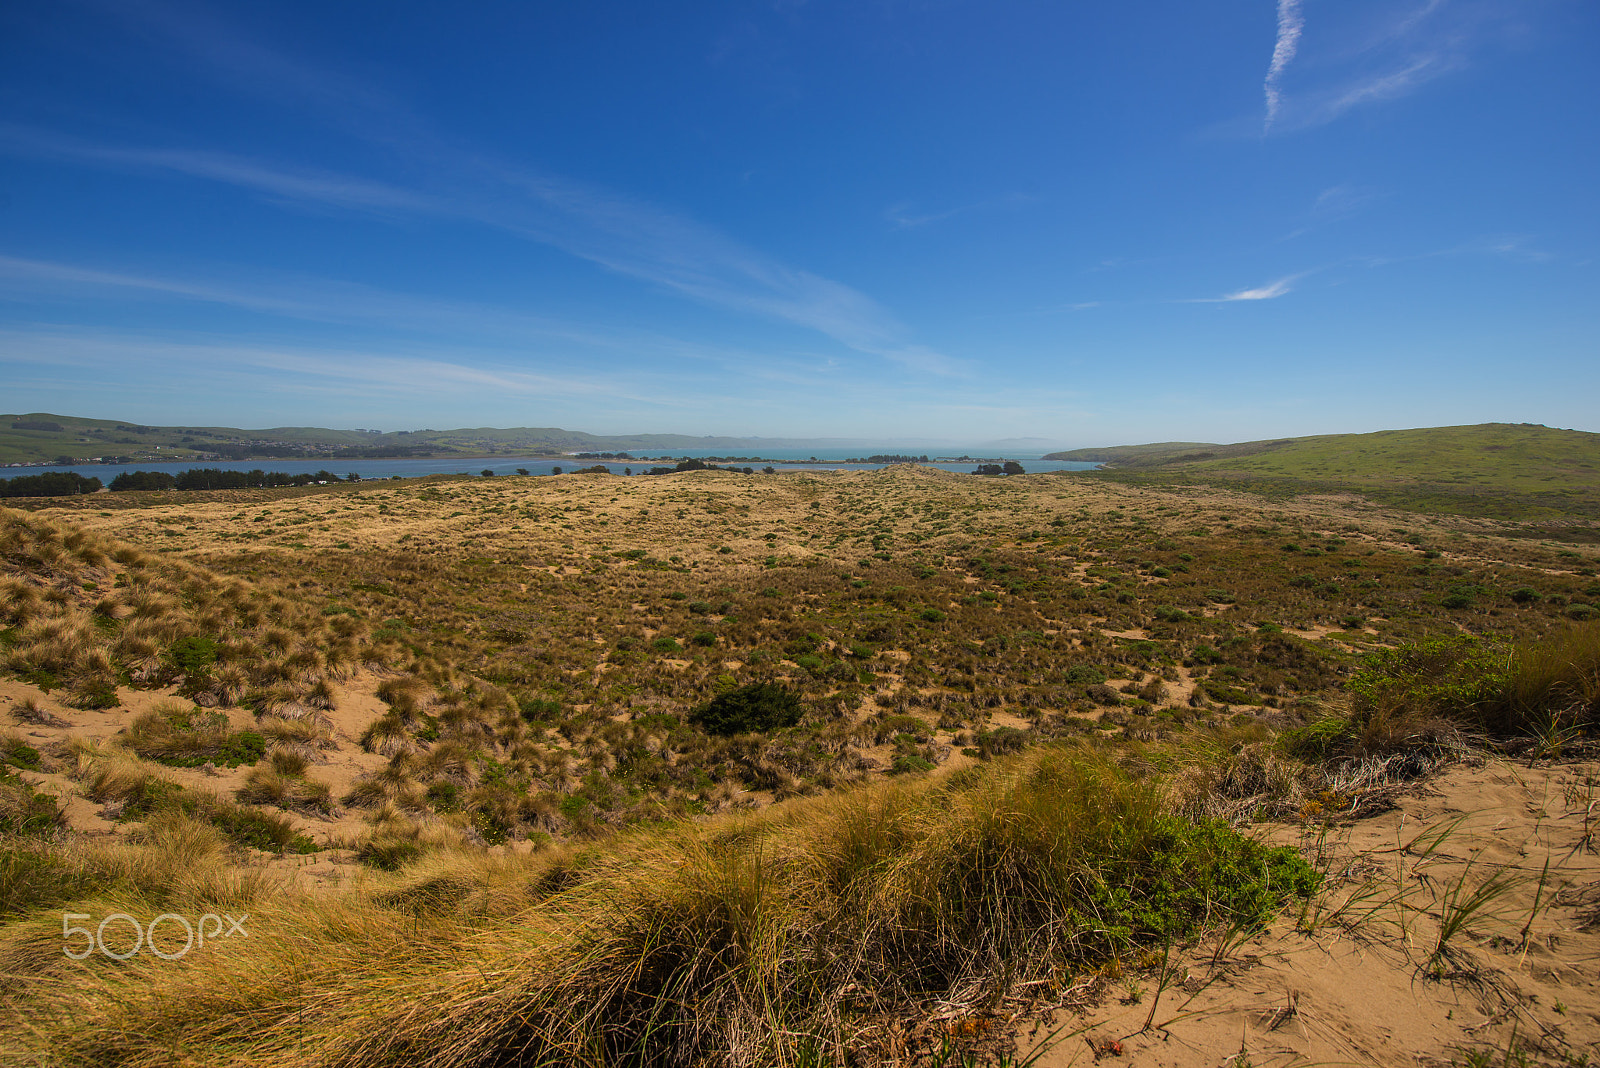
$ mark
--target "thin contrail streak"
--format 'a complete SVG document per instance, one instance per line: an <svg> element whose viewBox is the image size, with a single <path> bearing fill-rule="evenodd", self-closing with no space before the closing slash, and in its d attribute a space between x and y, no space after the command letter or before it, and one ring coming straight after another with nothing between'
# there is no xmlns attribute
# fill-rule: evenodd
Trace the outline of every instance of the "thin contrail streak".
<svg viewBox="0 0 1600 1068"><path fill-rule="evenodd" d="M1301 0L1278 0L1277 33L1273 54L1263 86L1266 105L1264 129L1270 129L1279 114L1282 98L1279 82L1283 72L1295 56L1304 24L1304 20L1300 10Z"/></svg>

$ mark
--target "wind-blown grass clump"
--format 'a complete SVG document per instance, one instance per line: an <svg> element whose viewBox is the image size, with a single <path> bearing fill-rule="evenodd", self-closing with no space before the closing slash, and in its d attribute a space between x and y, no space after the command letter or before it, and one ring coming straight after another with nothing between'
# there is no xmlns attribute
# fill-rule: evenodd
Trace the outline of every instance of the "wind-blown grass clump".
<svg viewBox="0 0 1600 1068"><path fill-rule="evenodd" d="M1442 749L1457 746L1463 733L1490 740L1541 738L1549 743L1593 734L1600 729L1600 626L1581 624L1551 638L1513 644L1463 635L1406 644L1369 655L1349 685L1350 715L1330 717L1289 733L1288 748L1308 758L1345 755L1378 755L1410 749Z"/></svg>
<svg viewBox="0 0 1600 1068"><path fill-rule="evenodd" d="M946 782L883 787L772 809L758 817L641 831L582 852L565 849L530 858L453 858L447 870L421 870L392 893L348 896L335 908L257 904L249 953L212 953L152 976L130 968L86 973L81 995L42 998L34 1018L51 1056L61 1063L155 1065L181 1045L195 1064L750 1064L788 1061L804 1046L842 1054L862 1013L890 1012L932 997L975 1006L1020 981L1054 980L1144 946L1182 939L1213 923L1248 927L1264 920L1290 896L1313 891L1317 877L1292 851L1262 847L1220 824L1175 816L1155 778L1134 779L1085 750L1051 750L986 766Z"/></svg>
<svg viewBox="0 0 1600 1068"><path fill-rule="evenodd" d="M123 744L145 759L175 767L198 767L207 763L230 767L256 763L265 753L265 736L255 731L231 731L226 714L206 711L183 703L163 702L137 718L127 729Z"/></svg>

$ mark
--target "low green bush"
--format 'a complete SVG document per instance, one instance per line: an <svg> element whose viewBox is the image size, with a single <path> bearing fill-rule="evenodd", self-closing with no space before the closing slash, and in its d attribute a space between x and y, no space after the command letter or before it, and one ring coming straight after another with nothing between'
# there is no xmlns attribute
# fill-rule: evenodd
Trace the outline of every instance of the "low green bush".
<svg viewBox="0 0 1600 1068"><path fill-rule="evenodd" d="M20 776L12 773L0 765L0 835L34 836L45 835L65 826L65 818L55 796L38 792Z"/></svg>
<svg viewBox="0 0 1600 1068"><path fill-rule="evenodd" d="M409 839L373 838L361 843L357 848L356 855L358 860L381 870L393 872L398 871L409 863L420 857L422 850L418 843Z"/></svg>
<svg viewBox="0 0 1600 1068"><path fill-rule="evenodd" d="M1107 679L1106 674L1096 666L1087 664L1077 664L1063 672L1062 681L1068 685L1086 686L1105 683Z"/></svg>
<svg viewBox="0 0 1600 1068"><path fill-rule="evenodd" d="M799 724L803 711L799 695L776 683L761 682L746 685L719 696L692 711L689 718L711 734L727 736L748 733L757 733L792 727Z"/></svg>

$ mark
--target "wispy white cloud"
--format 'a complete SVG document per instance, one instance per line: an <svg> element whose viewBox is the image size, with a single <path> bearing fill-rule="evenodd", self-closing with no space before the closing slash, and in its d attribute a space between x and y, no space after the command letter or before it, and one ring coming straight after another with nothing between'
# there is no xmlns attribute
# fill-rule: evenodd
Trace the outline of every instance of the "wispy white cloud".
<svg viewBox="0 0 1600 1068"><path fill-rule="evenodd" d="M885 212L885 218L896 227L902 229L917 229L968 213L1001 208L1014 208L1037 202L1037 197L1021 193L1011 193L1004 196L988 199L935 212L915 213L908 202L902 202L891 205Z"/></svg>
<svg viewBox="0 0 1600 1068"><path fill-rule="evenodd" d="M1280 84L1283 74L1296 55L1304 24L1300 0L1278 0L1277 15L1277 29L1273 52L1263 87L1266 109L1263 129L1270 130L1277 119L1282 105L1282 95Z"/></svg>
<svg viewBox="0 0 1600 1068"><path fill-rule="evenodd" d="M0 255L0 296L74 300L143 298L197 301L286 319L360 326L370 334L414 341L430 336L487 352L516 353L522 362L542 360L553 364L600 360L619 368L695 364L717 368L717 375L735 380L814 383L838 370L837 361L812 353L749 348L697 341L653 331L566 321L476 302L448 301L320 277L254 275L245 279L208 278L204 281L129 270L108 270L74 264Z"/></svg>
<svg viewBox="0 0 1600 1068"><path fill-rule="evenodd" d="M692 421L740 435L804 434L815 438L825 416L840 432L860 434L858 427L872 425L885 436L903 435L921 425L961 426L935 417L949 394L933 381L900 381L851 373L848 365L829 368L825 357L758 362L754 353L743 367L698 366L668 358L633 365L544 360L539 371L514 352L476 348L449 341L338 344L170 331L149 332L58 323L22 323L0 329L8 387L22 410L49 410L50 399L70 390L81 410L146 421L181 422L199 404L215 419L249 425L320 418L329 426L392 425L396 411L414 411L430 425L559 425L599 432L673 431ZM1006 400L1005 387L976 382L963 398ZM1055 392L1043 386L1031 396L1047 408ZM981 430L991 436L1011 424L999 423Z"/></svg>
<svg viewBox="0 0 1600 1068"><path fill-rule="evenodd" d="M1346 184L1340 184L1323 189L1314 200L1310 212L1313 217L1323 220L1348 217L1361 211L1384 196L1381 192L1368 188Z"/></svg>
<svg viewBox="0 0 1600 1068"><path fill-rule="evenodd" d="M215 9L195 0L78 0L99 9L105 19L117 19L152 45L176 48L220 84L270 102L302 107L320 120L356 134L364 140L394 145L434 141L427 125L415 119L399 99L370 82L306 64L263 43L259 36L241 32L218 16Z"/></svg>
<svg viewBox="0 0 1600 1068"><path fill-rule="evenodd" d="M1462 65L1462 58L1439 52L1430 52L1413 57L1399 67L1384 70L1309 96L1299 122L1300 126L1315 126L1331 121L1358 106L1398 98Z"/></svg>
<svg viewBox="0 0 1600 1068"><path fill-rule="evenodd" d="M906 340L907 329L872 299L847 285L775 261L704 225L632 199L523 169L478 161L478 174L449 175L452 194L427 194L383 183L326 172L289 169L213 152L99 146L10 124L0 124L0 146L23 152L115 167L175 172L261 192L277 198L351 210L418 213L467 219L552 246L611 270L684 294L701 302L785 321L823 334L859 352L884 358L916 372L949 376L967 374L967 364Z"/></svg>
<svg viewBox="0 0 1600 1068"><path fill-rule="evenodd" d="M1220 302L1254 301L1274 299L1291 292L1295 278L1287 277L1260 287L1242 289L1219 298Z"/></svg>
<svg viewBox="0 0 1600 1068"><path fill-rule="evenodd" d="M1307 222L1284 235L1283 240L1291 240L1333 223L1356 216L1389 194L1378 190L1347 184L1340 184L1323 189L1316 197L1307 212Z"/></svg>
<svg viewBox="0 0 1600 1068"><path fill-rule="evenodd" d="M1326 124L1357 108L1398 99L1467 66L1473 53L1495 39L1497 24L1509 17L1512 6L1489 3L1453 4L1443 0L1375 5L1337 5L1318 8L1317 31L1309 37L1301 0L1277 0L1277 35L1263 88L1265 111L1262 133L1285 133ZM1288 68L1303 52L1296 87L1292 93L1285 85Z"/></svg>
<svg viewBox="0 0 1600 1068"><path fill-rule="evenodd" d="M1275 299L1292 292L1296 282L1311 272L1307 271L1283 277L1261 286L1241 289L1218 297L1202 298L1191 298L1179 303L1224 303L1261 301Z"/></svg>
<svg viewBox="0 0 1600 1068"><path fill-rule="evenodd" d="M543 338L636 351L668 342L661 335L596 328L477 303L446 301L322 277L262 277L225 281L213 277L203 281L125 270L108 270L67 263L0 255L0 292L26 292L36 295L64 294L76 299L104 295L170 298L215 304L276 316L317 322L359 324L415 332L447 333L457 337Z"/></svg>
<svg viewBox="0 0 1600 1068"><path fill-rule="evenodd" d="M363 394L422 397L489 390L517 396L602 396L635 401L648 401L652 394L629 387L623 375L564 376L533 372L484 355L471 363L434 356L351 347L304 346L287 342L242 344L230 338L150 336L108 330L49 324L0 330L0 340L10 364L21 365L73 366L123 379L153 373L169 384L173 374L195 373L211 388L219 375L256 380L258 388L275 393L288 384L280 378L286 374L300 382L343 383L359 387Z"/></svg>
<svg viewBox="0 0 1600 1068"><path fill-rule="evenodd" d="M524 201L483 201L466 209L486 223L520 233L620 273L684 294L701 302L788 322L823 334L858 352L874 355L921 373L959 377L969 372L965 363L906 340L909 330L878 303L852 287L779 262L697 222L626 197L523 170L501 167L494 171L503 183L526 194Z"/></svg>
<svg viewBox="0 0 1600 1068"><path fill-rule="evenodd" d="M284 200L316 203L339 208L390 211L444 211L444 205L427 196L388 184L317 169L276 166L227 153L189 149L128 148L98 144L13 123L0 123L0 145L14 153L129 170L175 173L237 186Z"/></svg>
<svg viewBox="0 0 1600 1068"><path fill-rule="evenodd" d="M523 166L509 164L448 141L390 97L354 79L319 71L245 38L208 13L192 9L185 0L132 0L115 11L201 60L215 78L287 105L297 106L404 157L411 171L425 175L424 189L197 149L133 148L93 144L13 125L0 124L0 148L106 166L186 175L249 189L278 200L377 213L417 213L466 219L557 248L605 268L714 306L774 319L823 334L845 346L920 373L957 377L968 373L968 364L911 341L911 330L871 298L848 285L787 265L705 225L643 202Z"/></svg>
<svg viewBox="0 0 1600 1068"><path fill-rule="evenodd" d="M1503 234L1482 236L1447 247L1409 254L1352 256L1352 262L1370 268L1383 267L1443 258L1466 256L1493 256L1529 264L1555 263L1560 257L1547 251L1534 247L1530 235Z"/></svg>

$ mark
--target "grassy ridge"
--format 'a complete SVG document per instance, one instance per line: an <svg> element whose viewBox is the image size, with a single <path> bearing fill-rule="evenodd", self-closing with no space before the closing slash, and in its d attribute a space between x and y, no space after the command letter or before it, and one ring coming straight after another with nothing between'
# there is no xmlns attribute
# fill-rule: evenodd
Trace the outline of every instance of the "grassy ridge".
<svg viewBox="0 0 1600 1068"><path fill-rule="evenodd" d="M1140 446L1121 450L1107 459L1136 480L1202 482L1240 487L1278 497L1315 492L1355 491L1388 505L1426 512L1518 518L1569 516L1600 518L1600 434L1521 424L1484 424L1472 426L1388 431L1356 435L1330 435L1203 447Z"/></svg>

